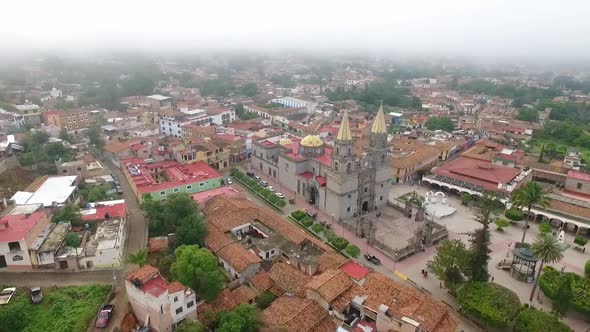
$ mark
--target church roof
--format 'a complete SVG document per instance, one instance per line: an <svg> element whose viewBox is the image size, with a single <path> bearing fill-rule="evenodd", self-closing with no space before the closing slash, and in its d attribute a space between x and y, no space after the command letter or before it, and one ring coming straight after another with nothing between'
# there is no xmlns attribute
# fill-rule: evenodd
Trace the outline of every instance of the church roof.
<svg viewBox="0 0 590 332"><path fill-rule="evenodd" d="M348 115L346 111L345 111L343 115L343 118L337 135L337 139L340 140L352 140L352 136L348 118Z"/></svg>
<svg viewBox="0 0 590 332"><path fill-rule="evenodd" d="M320 135L310 135L306 136L301 140L300 145L306 147L320 147L324 144L319 136Z"/></svg>
<svg viewBox="0 0 590 332"><path fill-rule="evenodd" d="M371 131L373 133L379 133L377 134L387 133L387 126L384 115L382 102L381 104L376 117L373 123L373 125Z"/></svg>

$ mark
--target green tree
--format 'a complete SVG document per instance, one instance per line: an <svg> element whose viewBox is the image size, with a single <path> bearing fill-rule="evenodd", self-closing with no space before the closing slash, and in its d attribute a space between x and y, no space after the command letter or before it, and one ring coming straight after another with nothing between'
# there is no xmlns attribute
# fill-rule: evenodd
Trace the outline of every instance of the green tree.
<svg viewBox="0 0 590 332"><path fill-rule="evenodd" d="M59 160L66 161L71 158L70 154L72 153L60 142L52 143L46 144L43 152L47 155L47 161L54 162Z"/></svg>
<svg viewBox="0 0 590 332"><path fill-rule="evenodd" d="M453 122L450 118L446 117L439 117L431 116L431 118L430 116L425 124L428 130L443 130L447 132L451 132L454 130L455 126Z"/></svg>
<svg viewBox="0 0 590 332"><path fill-rule="evenodd" d="M441 280L447 285L452 287L463 282L465 277L469 275L470 252L461 240L444 240L436 249L436 254L433 259L427 263L428 268Z"/></svg>
<svg viewBox="0 0 590 332"><path fill-rule="evenodd" d="M101 148L104 146L104 142L100 135L100 128L99 126L95 126L88 129L87 134L91 144L99 148Z"/></svg>
<svg viewBox="0 0 590 332"><path fill-rule="evenodd" d="M65 128L61 128L59 136L59 138L70 143L72 142L72 140L71 136L68 132L66 128L64 127Z"/></svg>
<svg viewBox="0 0 590 332"><path fill-rule="evenodd" d="M128 261L131 263L139 265L141 267L145 265L146 264L148 255L147 250L143 249L141 249L133 253L129 254Z"/></svg>
<svg viewBox="0 0 590 332"><path fill-rule="evenodd" d="M240 88L240 92L244 95L250 97L252 97L258 94L258 89L256 83L251 82L244 85Z"/></svg>
<svg viewBox="0 0 590 332"><path fill-rule="evenodd" d="M223 287L224 275L220 269L217 258L206 249L193 245L190 246L185 245L178 247L175 251L176 260L172 265L171 270L174 276L182 283L192 288L204 299L209 302L215 299Z"/></svg>
<svg viewBox="0 0 590 332"><path fill-rule="evenodd" d="M512 331L517 332L570 332L571 330L567 325L561 322L554 316L532 307L524 308L520 310L514 320Z"/></svg>
<svg viewBox="0 0 590 332"><path fill-rule="evenodd" d="M538 268L538 272L531 293L529 300L532 301L539 282L540 275L543 269L543 265L547 263L555 263L559 261L563 258L563 247L556 237L546 233L540 233L535 242L531 246L531 251L535 257L537 257L541 262Z"/></svg>
<svg viewBox="0 0 590 332"><path fill-rule="evenodd" d="M222 332L254 332L258 331L259 325L259 310L247 304L241 304L231 311L221 312L219 315L219 323L217 331Z"/></svg>
<svg viewBox="0 0 590 332"><path fill-rule="evenodd" d="M511 290L494 283L482 282L473 282L465 285L459 289L457 299L462 309L467 313L472 315L486 327L492 327L507 328L511 323L521 306L518 295Z"/></svg>
<svg viewBox="0 0 590 332"><path fill-rule="evenodd" d="M475 215L475 219L484 226L471 234L470 245L471 256L470 259L470 265L471 281L487 281L489 277L488 268L488 263L490 259L490 241L489 224L493 214L497 209L498 202L495 196L485 192L482 197L479 198Z"/></svg>
<svg viewBox="0 0 590 332"><path fill-rule="evenodd" d="M573 280L570 274L564 274L561 280L557 289L556 296L552 300L552 312L559 316L564 317L571 307L573 302L574 295L572 289L572 282Z"/></svg>
<svg viewBox="0 0 590 332"><path fill-rule="evenodd" d="M57 214L52 217L52 222L57 223L62 221L65 222L69 222L73 225L78 225L82 224L82 218L79 207L75 205L67 205Z"/></svg>
<svg viewBox="0 0 590 332"><path fill-rule="evenodd" d="M37 146L41 146L47 143L49 139L49 135L45 132L41 130L36 130L31 136L31 140L33 145Z"/></svg>
<svg viewBox="0 0 590 332"><path fill-rule="evenodd" d="M78 235L72 232L68 232L70 233L67 233L64 243L65 246L77 248L80 244L80 239Z"/></svg>
<svg viewBox="0 0 590 332"><path fill-rule="evenodd" d="M182 218L177 221L176 230L176 246L186 245L203 244L203 240L207 232L202 213L198 212Z"/></svg>
<svg viewBox="0 0 590 332"><path fill-rule="evenodd" d="M176 332L206 332L207 330L206 328L200 321L186 319L180 323L176 328Z"/></svg>
<svg viewBox="0 0 590 332"><path fill-rule="evenodd" d="M102 186L94 186L88 190L86 200L89 202L95 202L102 201L106 200L108 196L107 195L105 188Z"/></svg>
<svg viewBox="0 0 590 332"><path fill-rule="evenodd" d="M519 109L516 117L517 119L523 121L532 122L537 121L538 117L538 112L536 109L532 108L522 108L520 109Z"/></svg>
<svg viewBox="0 0 590 332"><path fill-rule="evenodd" d="M256 299L256 306L262 310L268 307L276 298L276 296L269 291L265 291L257 296Z"/></svg>
<svg viewBox="0 0 590 332"><path fill-rule="evenodd" d="M530 211L533 205L537 205L542 207L546 207L548 205L546 193L541 185L534 181L531 181L522 187L516 190L513 194L511 198L513 205L518 208L521 209L526 206L528 208L528 212L525 221L525 228L524 226L521 242L524 244L529 221Z"/></svg>

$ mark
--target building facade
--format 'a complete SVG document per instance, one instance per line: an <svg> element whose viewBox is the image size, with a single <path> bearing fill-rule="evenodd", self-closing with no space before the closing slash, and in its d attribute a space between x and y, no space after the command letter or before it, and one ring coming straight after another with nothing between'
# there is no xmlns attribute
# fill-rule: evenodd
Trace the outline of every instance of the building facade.
<svg viewBox="0 0 590 332"><path fill-rule="evenodd" d="M347 115L344 113L337 137L332 148L328 146L316 135L309 135L300 140L296 138L276 137L255 142L251 162L251 169L264 176L268 176L307 201L311 206L321 210L334 218L343 219L356 217L374 210L386 204L390 185L389 161L387 140L388 134L383 109L381 106L372 126L368 142L364 147L362 156L355 153L352 134Z"/></svg>

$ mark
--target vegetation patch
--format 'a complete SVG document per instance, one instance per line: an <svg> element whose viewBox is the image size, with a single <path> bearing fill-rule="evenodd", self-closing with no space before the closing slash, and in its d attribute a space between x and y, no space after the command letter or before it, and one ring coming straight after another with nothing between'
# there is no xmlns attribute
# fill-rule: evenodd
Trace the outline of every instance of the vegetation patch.
<svg viewBox="0 0 590 332"><path fill-rule="evenodd" d="M479 282L475 282L463 286L458 292L458 300L461 307L465 312L472 315L484 325L496 327L508 327L520 307L520 302L518 296L512 291L495 283Z"/></svg>
<svg viewBox="0 0 590 332"><path fill-rule="evenodd" d="M563 290L562 283L567 282L571 282L570 285L572 295L570 307L575 310L587 315L590 315L590 278L581 276L571 272L561 272L549 266L544 268L544 270L539 280L539 286L545 295L554 301L559 300Z"/></svg>
<svg viewBox="0 0 590 332"><path fill-rule="evenodd" d="M27 289L18 289L16 295L7 305L0 307L0 332L18 332L22 331L33 332L43 332L47 331L72 332L85 331L90 323L97 313L100 306L103 302L110 289L110 286L100 285L92 285L90 286L73 286L51 289L44 289L44 298L41 304L31 304Z"/></svg>
<svg viewBox="0 0 590 332"><path fill-rule="evenodd" d="M507 218L514 221L519 221L524 219L524 214L519 210L515 208L511 208L507 210L506 210L505 214L506 218Z"/></svg>
<svg viewBox="0 0 590 332"><path fill-rule="evenodd" d="M541 331L562 332L568 332L572 330L565 324L559 321L556 316L544 312L531 307L532 308L522 308L516 316L513 325L513 332L537 332Z"/></svg>

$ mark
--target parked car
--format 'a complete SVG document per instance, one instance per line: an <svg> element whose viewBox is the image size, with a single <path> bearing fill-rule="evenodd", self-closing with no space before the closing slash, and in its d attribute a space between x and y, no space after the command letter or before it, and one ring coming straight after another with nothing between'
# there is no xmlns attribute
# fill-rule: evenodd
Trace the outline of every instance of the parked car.
<svg viewBox="0 0 590 332"><path fill-rule="evenodd" d="M261 178L258 176L254 175L254 179L259 182L261 182Z"/></svg>
<svg viewBox="0 0 590 332"><path fill-rule="evenodd" d="M379 261L381 260L376 257L377 256L365 254L364 257L370 262L376 265L380 265L381 262Z"/></svg>
<svg viewBox="0 0 590 332"><path fill-rule="evenodd" d="M264 187L268 187L268 182L264 181L260 181L260 185L262 185Z"/></svg>
<svg viewBox="0 0 590 332"><path fill-rule="evenodd" d="M283 194L279 192L278 192L274 194L276 195L276 196L282 199L286 198L285 197L284 194Z"/></svg>
<svg viewBox="0 0 590 332"><path fill-rule="evenodd" d="M111 318L114 310L114 305L108 304L104 304L106 305L103 305L100 311L96 320L95 327L100 328L105 328L108 326L110 318Z"/></svg>
<svg viewBox="0 0 590 332"><path fill-rule="evenodd" d="M14 287L10 287L12 288L6 288L1 291L3 292L0 292L0 305L4 305L8 304L16 292L16 288Z"/></svg>
<svg viewBox="0 0 590 332"><path fill-rule="evenodd" d="M42 291L40 287L34 287L30 289L30 295L32 303L36 304L42 302L43 298L43 296Z"/></svg>
<svg viewBox="0 0 590 332"><path fill-rule="evenodd" d="M306 209L306 211L305 211L308 216L310 216L310 217L315 219L316 215L317 217L317 212L315 211L309 210L311 209Z"/></svg>
<svg viewBox="0 0 590 332"><path fill-rule="evenodd" d="M246 175L252 177L254 177L254 173L250 172L246 172Z"/></svg>
<svg viewBox="0 0 590 332"><path fill-rule="evenodd" d="M269 186L268 185L267 189L272 192L274 192L275 189L273 188L275 187Z"/></svg>
<svg viewBox="0 0 590 332"><path fill-rule="evenodd" d="M230 178L228 178L227 177L226 182L228 185L232 185L233 184L233 180Z"/></svg>

